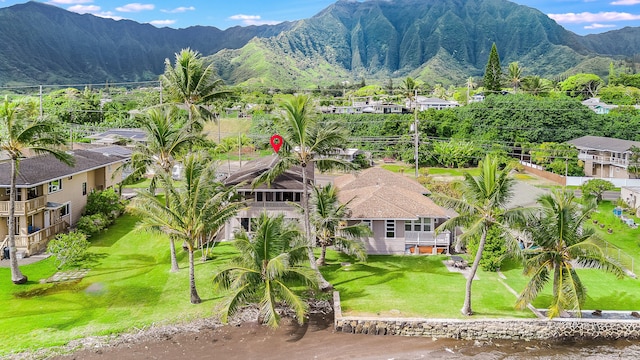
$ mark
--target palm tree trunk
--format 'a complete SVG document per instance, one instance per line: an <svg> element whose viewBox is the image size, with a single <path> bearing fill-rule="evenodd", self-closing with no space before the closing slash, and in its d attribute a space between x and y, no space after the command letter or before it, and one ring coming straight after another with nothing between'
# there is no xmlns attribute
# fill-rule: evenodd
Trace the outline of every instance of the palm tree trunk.
<svg viewBox="0 0 640 360"><path fill-rule="evenodd" d="M179 266L178 264L176 251L175 244L173 237L170 237L169 242L170 240L170 255L171 267L170 272L173 273L179 272ZM169 192L167 188L165 188L165 207L169 208Z"/></svg>
<svg viewBox="0 0 640 360"><path fill-rule="evenodd" d="M193 248L194 247L190 246L188 251L189 255L189 266L190 288L190 300L192 304L198 304L202 302L202 301L197 292L195 281L194 253Z"/></svg>
<svg viewBox="0 0 640 360"><path fill-rule="evenodd" d="M321 247L321 254L317 261L317 265L319 266L323 266L326 265L326 251L327 247L324 243Z"/></svg>
<svg viewBox="0 0 640 360"><path fill-rule="evenodd" d="M315 242L312 236L311 231L310 219L308 202L308 188L306 172L307 164L301 164L302 169L303 189L302 199L303 205L305 235L308 242L307 250L311 269L315 272L319 282L319 288L323 291L327 291L333 289L333 287L323 276L319 270L314 254Z"/></svg>
<svg viewBox="0 0 640 360"><path fill-rule="evenodd" d="M488 228L485 226L482 231L481 239L480 240L473 264L466 282L466 288L464 304L461 310L462 314L466 316L470 316L474 314L471 307L471 290L473 279L478 269L479 265L486 242Z"/></svg>
<svg viewBox="0 0 640 360"><path fill-rule="evenodd" d="M17 257L17 251L15 241L15 205L16 197L17 159L11 158L11 177L9 207L9 238L8 242L10 257L10 266L12 281L15 284L23 284L27 282L27 277L20 272Z"/></svg>

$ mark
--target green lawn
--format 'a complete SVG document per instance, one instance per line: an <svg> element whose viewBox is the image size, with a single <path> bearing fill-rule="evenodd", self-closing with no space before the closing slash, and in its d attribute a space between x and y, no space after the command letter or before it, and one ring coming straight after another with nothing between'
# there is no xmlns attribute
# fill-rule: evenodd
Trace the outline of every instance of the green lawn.
<svg viewBox="0 0 640 360"><path fill-rule="evenodd" d="M427 171L429 175L444 176L464 176L465 172L471 174L472 176L476 176L480 174L480 168L428 168Z"/></svg>
<svg viewBox="0 0 640 360"><path fill-rule="evenodd" d="M447 256L370 256L367 263L357 263L347 266L341 266L341 262L349 260L332 252L328 265L321 269L324 275L340 293L343 315L373 315L409 317L462 318L460 311L464 300L465 278L459 273L449 272L443 263ZM514 311L515 297L499 281L496 273L479 272L478 276L479 280L474 281L472 304L477 317L533 317L531 311Z"/></svg>
<svg viewBox="0 0 640 360"><path fill-rule="evenodd" d="M5 279L0 285L0 300L5 310L0 315L0 354L62 344L76 338L120 332L153 324L182 321L194 318L211 316L215 300L210 284L211 275L218 261L196 264L198 290L204 301L201 305L191 305L189 300L188 274L186 253L179 249L180 273L170 274L168 238L132 231L137 219L129 215L123 215L110 230L92 239L90 271L83 280L52 284L40 284L40 279L46 279L56 272L52 258L21 268L29 278L29 284L17 287L11 283L9 268L0 268L0 278ZM232 246L225 244L215 250L220 261L232 255Z"/></svg>

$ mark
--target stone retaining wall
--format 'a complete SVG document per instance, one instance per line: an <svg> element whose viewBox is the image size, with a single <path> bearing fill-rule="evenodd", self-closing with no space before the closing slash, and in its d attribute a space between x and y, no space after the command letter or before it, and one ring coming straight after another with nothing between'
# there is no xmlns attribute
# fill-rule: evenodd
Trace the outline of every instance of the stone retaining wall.
<svg viewBox="0 0 640 360"><path fill-rule="evenodd" d="M568 319L487 319L467 320L445 319L355 317L342 317L339 294L336 290L334 294L334 307L335 315L334 324L335 330L339 332L359 334L412 336L474 340L504 339L509 340L552 340L575 339L640 339L640 320Z"/></svg>

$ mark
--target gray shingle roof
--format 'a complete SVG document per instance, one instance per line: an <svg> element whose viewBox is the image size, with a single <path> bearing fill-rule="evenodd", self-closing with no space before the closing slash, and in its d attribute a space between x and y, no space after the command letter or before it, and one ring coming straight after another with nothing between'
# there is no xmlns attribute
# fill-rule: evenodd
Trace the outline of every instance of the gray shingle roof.
<svg viewBox="0 0 640 360"><path fill-rule="evenodd" d="M618 152L622 153L628 151L633 146L640 147L640 142L613 138L594 136L584 136L582 137L567 141L567 143L572 144L579 149L588 150L596 150Z"/></svg>
<svg viewBox="0 0 640 360"><path fill-rule="evenodd" d="M225 185L236 185L242 183L246 184L245 188L251 188L251 182L265 172L273 167L278 159L276 154L250 161L245 164L237 171L231 174L228 178L224 180ZM295 166L279 176L270 184L262 184L256 189L278 189L299 190L303 190L302 181L302 167ZM307 179L311 184L314 178L313 171L313 166L307 167Z"/></svg>
<svg viewBox="0 0 640 360"><path fill-rule="evenodd" d="M48 154L22 159L19 164L19 171L17 179L17 187L29 187L49 182L61 178L66 177L108 165L119 163L128 157L113 155L105 155L99 152L86 150L74 150L72 153L75 159L75 165L71 167L54 158L53 156ZM6 187L10 186L11 162L0 163L0 187Z"/></svg>

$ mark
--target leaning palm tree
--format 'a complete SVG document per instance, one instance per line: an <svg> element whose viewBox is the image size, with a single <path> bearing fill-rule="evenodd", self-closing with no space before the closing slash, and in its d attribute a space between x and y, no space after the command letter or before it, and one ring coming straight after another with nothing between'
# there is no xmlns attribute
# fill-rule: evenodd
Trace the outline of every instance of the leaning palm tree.
<svg viewBox="0 0 640 360"><path fill-rule="evenodd" d="M535 246L525 252L524 274L532 277L520 295L515 306L523 308L536 298L545 285L551 280L553 284L553 298L548 310L549 318L556 317L569 310L574 311L579 315L586 298L586 290L576 271L576 267L593 268L599 269L612 273L620 278L624 276L624 271L619 264L608 257L601 247L602 241L597 236L593 228L584 226L589 216L596 208L596 202L591 199L578 203L574 197L574 192L562 188L550 194L546 194L537 199L542 208L533 226L528 231Z"/></svg>
<svg viewBox="0 0 640 360"><path fill-rule="evenodd" d="M186 157L184 165L185 171L183 187L176 189L170 177L165 174L162 179L170 196L168 205L148 190L141 191L131 206L134 212L140 215L141 220L138 224L138 228L167 234L172 238L183 240L186 244L189 257L190 300L194 304L201 302L195 283L194 250L208 239L212 239L223 227L228 220L235 216L245 204L237 199L235 187L225 187L220 183L215 181L215 170L212 163L199 154L193 154Z"/></svg>
<svg viewBox="0 0 640 360"><path fill-rule="evenodd" d="M178 119L177 108L170 106L150 108L141 120L141 129L146 133L147 139L146 144L138 144L133 152L130 165L133 171L130 176L137 178L151 170L155 173L151 180L150 191L154 193L159 180L170 175L176 163L177 159L189 146L202 140L201 135L189 132ZM172 237L170 240L171 272L179 271L174 241ZM165 199L167 207L169 202L169 192L165 188Z"/></svg>
<svg viewBox="0 0 640 360"><path fill-rule="evenodd" d="M488 154L482 162L481 172L479 176L471 176L467 172L459 190L463 194L459 200L445 195L433 194L432 196L441 202L444 206L454 209L459 213L438 227L437 231L446 230L454 231L458 227L464 228L465 232L458 238L458 242L463 242L475 236L480 236L478 248L471 268L467 278L464 304L461 310L462 314L469 316L473 314L471 303L471 290L473 279L478 269L489 231L493 227L501 228L506 237L510 238L508 229L523 219L525 215L523 209L506 209L506 205L512 195L512 188L515 180L510 176L510 167L500 170L498 159ZM511 248L516 248L513 241L506 241Z"/></svg>
<svg viewBox="0 0 640 360"><path fill-rule="evenodd" d="M313 250L316 242L312 236L309 212L309 181L307 171L313 171L315 167L322 170L338 167L347 168L352 168L354 164L327 155L344 146L347 142L346 132L337 123L318 123L311 113L312 109L311 99L306 96L295 96L282 104L283 114L276 126L279 130L284 142L282 147L278 154L278 159L273 168L263 174L255 180L253 185L256 186L261 183L270 183L287 170L294 166L300 166L302 170L302 201L305 235L308 241L308 255L311 268L317 273L321 290L328 290L332 288L331 284L325 280L318 268Z"/></svg>
<svg viewBox="0 0 640 360"><path fill-rule="evenodd" d="M368 225L360 223L348 226L344 223L349 211L348 206L350 201L342 205L338 199L338 189L334 186L329 184L323 187L314 187L310 202L310 216L311 224L315 231L316 240L321 249L321 254L317 261L318 266L325 265L327 247L335 245L346 253L355 257L362 261L366 260L367 254L364 245L359 239L371 235L371 230Z"/></svg>
<svg viewBox="0 0 640 360"><path fill-rule="evenodd" d="M59 127L51 121L44 119L30 120L23 116L20 105L11 101L6 96L0 108L0 150L6 152L11 162L11 177L10 186L8 228L9 233L8 242L10 253L10 265L12 281L16 284L27 283L28 277L22 274L19 268L16 254L15 233L15 220L16 182L19 171L19 161L25 156L25 152L30 151L40 154L49 154L68 165L73 165L73 157L61 148L66 142L66 137L58 131Z"/></svg>
<svg viewBox="0 0 640 360"><path fill-rule="evenodd" d="M314 289L317 285L317 278L312 270L305 265L307 243L296 223L285 220L283 214L271 218L263 212L256 221L256 230L250 237L244 230L235 236L234 244L240 254L217 272L213 280L216 287L230 291L223 304L223 321L227 321L228 316L233 314L241 307L251 303L258 303L260 321L272 327L278 327L280 318L277 309L278 304L283 303L293 310L299 323L302 324L308 308L307 303L291 288L301 284Z"/></svg>
<svg viewBox="0 0 640 360"><path fill-rule="evenodd" d="M181 104L185 107L188 113L189 127L190 131L197 131L201 130L203 125L201 120L210 121L217 121L216 115L205 106L211 103L215 100L226 96L231 92L223 88L224 84L221 79L214 79L214 69L212 64L205 66L204 62L199 52L186 48L175 54L175 62L172 66L170 59L165 59L165 73L159 77L169 96L169 99L172 103Z"/></svg>

